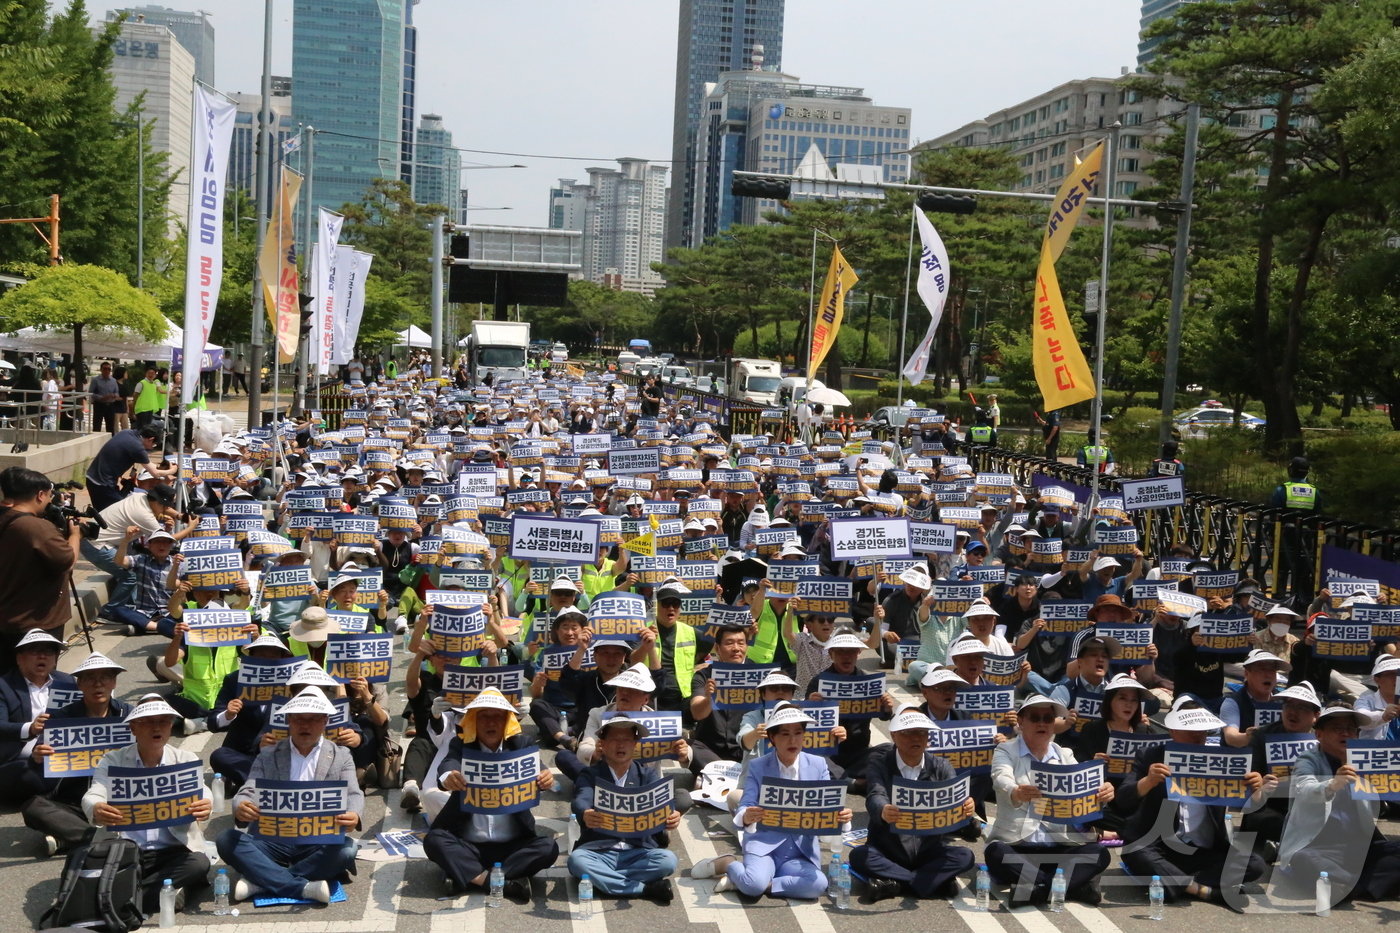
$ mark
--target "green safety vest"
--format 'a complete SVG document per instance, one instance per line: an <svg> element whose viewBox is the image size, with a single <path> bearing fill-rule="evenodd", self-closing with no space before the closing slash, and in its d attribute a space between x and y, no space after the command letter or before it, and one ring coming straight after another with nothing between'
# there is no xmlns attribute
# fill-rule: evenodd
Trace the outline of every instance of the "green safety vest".
<svg viewBox="0 0 1400 933"><path fill-rule="evenodd" d="M1100 445L1089 445L1082 448L1082 452L1085 458L1086 464L1095 465L1101 464L1106 462L1109 456L1109 450L1106 446Z"/></svg>
<svg viewBox="0 0 1400 933"><path fill-rule="evenodd" d="M973 442L980 443L990 443L993 431L992 427L988 425L976 425L970 428L970 435Z"/></svg>
<svg viewBox="0 0 1400 933"><path fill-rule="evenodd" d="M133 411L138 414L148 411L158 411L165 407L165 398L160 391L160 383L156 381L148 381L143 379L136 384L137 396Z"/></svg>
<svg viewBox="0 0 1400 933"><path fill-rule="evenodd" d="M229 646L212 648L184 645L185 656L183 663L184 677L179 694L197 703L204 709L212 709L226 676L239 668L240 652L236 646ZM195 601L188 601L185 609L198 609Z"/></svg>
<svg viewBox="0 0 1400 933"><path fill-rule="evenodd" d="M1305 482L1300 483L1289 483L1285 485L1285 507L1291 509L1301 509L1310 510L1316 508L1317 487Z"/></svg>
<svg viewBox="0 0 1400 933"><path fill-rule="evenodd" d="M672 661L678 688L683 699L688 700L692 694L692 684L696 663L696 636L694 627L678 621L675 625L675 636Z"/></svg>
<svg viewBox="0 0 1400 933"><path fill-rule="evenodd" d="M772 664L781 630L780 623L770 603L765 599L765 604L759 616L757 635L747 657L756 664ZM789 657L793 657L792 646L784 639L785 646L788 650Z"/></svg>
<svg viewBox="0 0 1400 933"><path fill-rule="evenodd" d="M582 571L582 586L584 594L590 601L601 593L612 590L615 585L614 561L605 559L601 569L596 568L592 563L584 565Z"/></svg>

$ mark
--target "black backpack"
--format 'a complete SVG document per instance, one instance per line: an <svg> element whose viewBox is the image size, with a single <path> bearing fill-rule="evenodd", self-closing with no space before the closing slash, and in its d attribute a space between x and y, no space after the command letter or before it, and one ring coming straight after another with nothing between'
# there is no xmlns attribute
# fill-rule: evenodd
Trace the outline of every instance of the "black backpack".
<svg viewBox="0 0 1400 933"><path fill-rule="evenodd" d="M114 933L128 933L139 928L145 920L140 908L142 892L142 871L139 848L135 842L119 836L106 836L96 841L91 836L69 854L61 876L60 887L53 903L40 919L38 930L60 927L82 927Z"/></svg>

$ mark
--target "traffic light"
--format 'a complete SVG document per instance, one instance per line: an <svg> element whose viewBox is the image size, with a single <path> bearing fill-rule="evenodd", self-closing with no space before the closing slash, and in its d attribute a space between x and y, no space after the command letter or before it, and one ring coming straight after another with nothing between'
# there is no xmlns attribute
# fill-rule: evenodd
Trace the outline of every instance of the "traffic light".
<svg viewBox="0 0 1400 933"><path fill-rule="evenodd" d="M976 209L978 200L973 196L952 195L930 192L919 194L916 202L920 208L928 212L958 214L972 214Z"/></svg>
<svg viewBox="0 0 1400 933"><path fill-rule="evenodd" d="M455 259L466 259L470 258L470 239L468 235L454 235L450 237L448 255Z"/></svg>
<svg viewBox="0 0 1400 933"><path fill-rule="evenodd" d="M299 324L299 333L301 337L307 336L311 330L314 311L312 307L313 297L299 292L298 297L300 319Z"/></svg>
<svg viewBox="0 0 1400 933"><path fill-rule="evenodd" d="M748 197L779 200L791 200L791 182L783 178L760 178L735 175L732 180L731 194L736 197Z"/></svg>

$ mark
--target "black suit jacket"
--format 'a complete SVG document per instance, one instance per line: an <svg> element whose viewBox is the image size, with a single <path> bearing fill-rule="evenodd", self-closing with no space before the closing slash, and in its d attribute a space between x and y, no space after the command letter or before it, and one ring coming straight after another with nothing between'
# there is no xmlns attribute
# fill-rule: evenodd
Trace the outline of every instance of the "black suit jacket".
<svg viewBox="0 0 1400 933"><path fill-rule="evenodd" d="M619 841L618 837L598 832L583 825L583 813L593 807L596 787L598 783L616 784L611 769L605 761L601 760L582 771L574 781L573 813L578 816L581 831L578 846L598 848L599 844L608 846ZM644 765L634 760L629 764L625 787L636 787L648 785L660 779L660 772L656 765ZM666 848L669 844L669 834L664 831L652 835L626 841L640 848Z"/></svg>
<svg viewBox="0 0 1400 933"><path fill-rule="evenodd" d="M18 670L14 669L0 676L0 761L8 761L18 757L29 737L21 735L21 730L25 723L32 721L36 715L30 708L27 682ZM52 674L53 686L75 686L73 675L55 670Z"/></svg>
<svg viewBox="0 0 1400 933"><path fill-rule="evenodd" d="M465 840L470 824L470 814L461 809L461 792L453 792L449 800L434 821L431 828L435 830L443 829ZM449 743L448 750L438 772L440 777L460 769L463 750L468 747L478 751L485 751L479 742L464 743L460 737L455 737ZM536 825L532 809L526 809L507 816L513 821L512 840L536 836ZM532 747L534 743L521 733L504 740L501 751L518 751Z"/></svg>
<svg viewBox="0 0 1400 933"><path fill-rule="evenodd" d="M1126 818L1122 836L1127 843L1160 835L1163 844L1173 846L1179 827L1178 803L1167 798L1167 781L1162 782L1144 794L1139 794L1137 787L1139 780L1146 776L1152 764L1164 762L1166 750L1164 745L1144 751L1136 757L1132 771L1117 787L1112 807ZM1208 818L1214 828L1214 845L1223 848L1226 844L1223 807L1207 807ZM1162 827L1160 834L1157 828L1160 819ZM1186 845L1178 842L1177 847Z"/></svg>
<svg viewBox="0 0 1400 933"><path fill-rule="evenodd" d="M867 808L869 816L867 845L873 845L893 861L906 867L913 868L944 849L946 842L945 835L923 836L913 859L903 844L907 837L893 831L882 815L883 808L891 802L891 788L893 781L901 776L898 765L898 752L892 743L872 748L866 773L867 785ZM957 775L950 764L930 751L926 751L918 779L922 781L943 781L952 779Z"/></svg>

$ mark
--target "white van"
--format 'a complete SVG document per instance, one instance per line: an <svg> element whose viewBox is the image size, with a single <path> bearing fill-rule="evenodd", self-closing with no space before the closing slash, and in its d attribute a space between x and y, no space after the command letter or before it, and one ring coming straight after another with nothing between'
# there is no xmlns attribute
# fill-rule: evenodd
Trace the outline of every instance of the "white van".
<svg viewBox="0 0 1400 933"><path fill-rule="evenodd" d="M635 371L637 366L641 359L640 355L629 350L618 353L617 362L618 369L622 372L630 373Z"/></svg>

